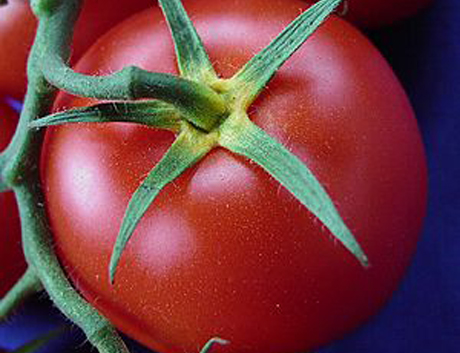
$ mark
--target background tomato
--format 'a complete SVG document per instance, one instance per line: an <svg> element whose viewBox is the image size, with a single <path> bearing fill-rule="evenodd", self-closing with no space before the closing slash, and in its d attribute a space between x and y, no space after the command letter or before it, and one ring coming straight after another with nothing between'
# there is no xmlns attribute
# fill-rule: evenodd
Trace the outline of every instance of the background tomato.
<svg viewBox="0 0 460 353"><path fill-rule="evenodd" d="M372 267L366 271L340 246L331 240L319 223L289 194L256 166L223 150L217 150L163 191L139 226L123 257L115 286L108 285L107 272L109 257L129 198L146 174L159 159L173 139L171 134L144 127L121 124L74 125L48 130L43 157L43 177L51 223L59 255L78 289L124 332L155 349L165 352L195 351L214 335L230 340L231 344L215 351L250 352L295 352L304 351L339 337L373 315L389 297L404 273L414 249L425 211L426 195L426 169L421 141L409 102L394 74L375 48L357 31L340 19L330 19L280 71L251 110L253 120L307 163L327 188L370 259ZM212 2L201 0L187 6L218 71L226 78L233 73L296 16L301 3L296 1ZM155 71L175 72L174 50L166 27L158 10L154 9L132 18L110 32L93 47L77 67L85 73L105 73L133 64ZM58 107L86 105L92 101L62 97Z"/></svg>
<svg viewBox="0 0 460 353"><path fill-rule="evenodd" d="M373 28L391 24L409 17L413 15L430 4L433 0L343 0L346 2L343 8L346 18L360 27Z"/></svg>
<svg viewBox="0 0 460 353"><path fill-rule="evenodd" d="M20 226L16 202L12 191L5 193L0 193L0 235L1 239L0 254L0 299L23 273L26 267L20 240ZM16 112L7 104L4 98L0 98L0 150L3 150L8 144L14 132L18 117Z"/></svg>
<svg viewBox="0 0 460 353"><path fill-rule="evenodd" d="M0 94L7 94L21 99L26 91L26 64L29 51L32 44L36 29L36 20L27 1L21 0L9 0L8 5L0 7ZM89 47L100 36L117 23L133 14L154 4L153 0L131 0L127 1L95 0L86 0L77 26L74 38L72 60L77 60Z"/></svg>

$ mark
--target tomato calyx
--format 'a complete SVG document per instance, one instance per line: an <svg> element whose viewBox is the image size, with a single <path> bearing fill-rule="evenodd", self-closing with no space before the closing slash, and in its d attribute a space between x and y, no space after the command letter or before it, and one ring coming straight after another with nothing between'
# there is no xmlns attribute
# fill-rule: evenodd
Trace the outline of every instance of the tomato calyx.
<svg viewBox="0 0 460 353"><path fill-rule="evenodd" d="M357 259L364 267L368 267L368 259L351 232L345 224L327 192L308 167L284 147L251 122L246 111L284 62L299 48L336 8L341 0L322 0L299 16L268 45L231 78L226 80L220 79L212 66L203 44L180 1L160 1L174 39L179 69L182 79L194 82L199 91L202 105L210 113L200 121L189 119L197 112L190 112L194 108L183 108L194 104L178 105L164 97L156 97L166 101L125 102L100 105L58 113L32 123L35 127L77 122L127 121L172 130L178 133L176 140L161 160L151 171L132 196L127 208L113 251L109 267L110 280L113 284L117 266L124 250L139 222L163 188L200 160L215 147L220 146L251 160L259 165L287 189L330 230L334 237L340 241ZM188 101L194 95L184 90L174 100ZM220 101L213 96L210 91L219 97ZM215 108L223 104L225 108Z"/></svg>
<svg viewBox="0 0 460 353"><path fill-rule="evenodd" d="M126 68L110 76L100 77L87 76L74 72L66 64L73 22L80 2L76 0L60 1L36 0L34 9L41 21L29 64L30 84L17 134L5 155L9 163L9 181L17 197L23 225L23 238L25 254L33 272L55 303L76 324L82 328L90 341L102 352L127 352L126 348L110 323L75 291L59 263L50 240L51 236L43 203L44 199L39 176L38 150L43 140L43 134L39 127L75 122L103 122L124 121L171 130L177 133L177 138L160 161L150 172L132 196L128 206L112 253L109 270L111 283L115 280L116 269L125 247L141 218L164 187L203 158L215 147L222 147L252 160L279 181L286 189L327 227L330 231L355 257L364 267L368 265L367 257L341 217L333 202L309 168L283 146L250 121L247 110L279 68L307 39L339 4L341 0L322 0L294 20L274 41L251 60L232 79L222 80L215 72L198 35L179 0L159 0L174 38L180 77L150 72L133 67ZM56 88L81 96L117 101L48 116L56 92ZM47 116L41 120L36 119L41 116Z"/></svg>

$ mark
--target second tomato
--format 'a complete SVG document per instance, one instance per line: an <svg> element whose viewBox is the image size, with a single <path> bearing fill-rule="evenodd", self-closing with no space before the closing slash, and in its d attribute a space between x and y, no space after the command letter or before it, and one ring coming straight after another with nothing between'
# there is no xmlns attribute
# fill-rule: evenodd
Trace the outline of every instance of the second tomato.
<svg viewBox="0 0 460 353"><path fill-rule="evenodd" d="M0 93L22 99L26 91L27 82L26 69L28 56L34 39L37 24L28 1L18 0L9 0L7 5L0 6ZM120 21L150 6L156 6L153 0L121 0L117 1L97 0L85 0L81 16L77 25L72 50L72 57L75 62L96 40L100 36Z"/></svg>
<svg viewBox="0 0 460 353"><path fill-rule="evenodd" d="M433 0L344 0L340 12L346 19L363 28L376 28L386 25L390 25L414 15L419 11L427 7Z"/></svg>
<svg viewBox="0 0 460 353"><path fill-rule="evenodd" d="M25 271L26 266L24 257L22 251L18 210L14 195L11 191L4 193L0 193L0 240L1 244L0 249L0 298L4 296ZM17 123L18 115L7 103L4 98L0 97L0 151L6 148L12 137Z"/></svg>

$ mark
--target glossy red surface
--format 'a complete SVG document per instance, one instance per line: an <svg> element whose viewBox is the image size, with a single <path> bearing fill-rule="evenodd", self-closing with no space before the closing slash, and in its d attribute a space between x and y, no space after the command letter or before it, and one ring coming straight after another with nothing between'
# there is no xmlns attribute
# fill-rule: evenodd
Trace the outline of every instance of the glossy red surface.
<svg viewBox="0 0 460 353"><path fill-rule="evenodd" d="M8 5L0 6L0 93L22 99L26 91L27 82L26 71L28 56L36 33L37 21L30 8L29 2L21 0L9 0ZM115 1L107 0L85 0L75 31L74 40L72 44L72 58L74 62L102 35L119 22L141 10L154 5L153 0L119 0Z"/></svg>
<svg viewBox="0 0 460 353"><path fill-rule="evenodd" d="M130 196L173 141L173 134L144 127L122 124L90 125L78 124L48 130L43 158L43 173L48 207L58 253L77 287L124 332L152 348L163 352L198 351L209 338L217 336L230 340L230 346L215 348L219 352L303 352L341 336L367 319L383 305L401 278L415 248L426 206L426 170L423 149L412 110L405 94L390 68L374 47L357 31L345 22L334 18L328 21L282 68L250 110L252 119L306 163L324 185L370 259L372 266L366 270L285 190L255 165L218 148L163 191L140 224L123 255L114 287L108 285L108 261ZM218 72L227 78L262 48L298 14L302 3L295 1L201 1L190 2L187 7ZM80 71L88 73L106 73L134 64L153 71L176 73L173 47L167 29L158 10L153 10L134 17L113 30L93 47L78 65ZM60 97L60 108L90 104L91 101Z"/></svg>
<svg viewBox="0 0 460 353"><path fill-rule="evenodd" d="M20 224L18 216L18 211L13 192L7 192L5 193L0 193L0 237L1 241L0 252L0 298L4 296L7 292L19 278L25 270L26 266L22 250L20 235ZM14 132L18 117L16 112L10 107L6 103L3 98L0 98L0 150L6 148Z"/></svg>

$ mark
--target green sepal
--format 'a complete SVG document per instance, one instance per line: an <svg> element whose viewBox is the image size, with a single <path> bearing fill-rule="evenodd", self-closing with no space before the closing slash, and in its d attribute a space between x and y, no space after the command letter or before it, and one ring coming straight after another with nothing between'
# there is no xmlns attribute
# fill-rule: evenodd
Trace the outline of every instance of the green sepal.
<svg viewBox="0 0 460 353"><path fill-rule="evenodd" d="M367 257L353 235L344 222L326 191L309 168L283 146L272 138L265 132L250 121L245 114L231 116L221 127L220 145L255 162L265 170L285 188L329 229L333 236L339 240L356 258L365 268L369 265Z"/></svg>
<svg viewBox="0 0 460 353"><path fill-rule="evenodd" d="M215 338L212 338L208 341L206 343L200 351L200 353L209 353L211 350L216 344L221 345L226 345L230 343L229 341L222 339L218 337L213 337Z"/></svg>
<svg viewBox="0 0 460 353"><path fill-rule="evenodd" d="M67 330L67 326L63 326L51 331L36 339L11 352L12 353L33 353L37 351L48 344L48 343L57 338L61 335Z"/></svg>
<svg viewBox="0 0 460 353"><path fill-rule="evenodd" d="M117 102L97 104L97 105L69 110L53 114L37 120L32 121L29 126L32 128L36 128L74 123L94 123L117 122L127 122L141 124L153 127L171 130L178 131L180 127L180 114L172 105L158 100L147 100L149 101L127 102Z"/></svg>
<svg viewBox="0 0 460 353"><path fill-rule="evenodd" d="M117 266L127 243L131 237L141 219L162 189L177 178L186 170L194 165L210 151L216 144L217 139L214 134L206 134L185 124L186 128L181 132L170 148L145 179L134 193L128 205L114 248L110 261L109 268L109 274L111 283L113 283Z"/></svg>
<svg viewBox="0 0 460 353"><path fill-rule="evenodd" d="M235 94L242 102L242 108L245 109L251 104L277 71L316 30L334 10L338 6L342 0L322 0L317 3L301 14L293 21L265 48L251 59L231 80L231 84L234 88Z"/></svg>
<svg viewBox="0 0 460 353"><path fill-rule="evenodd" d="M174 42L178 65L181 75L190 79L202 82L206 82L210 79L217 80L217 76L207 54L203 44L197 32L183 6L180 0L159 0L159 4L162 9L169 26Z"/></svg>

